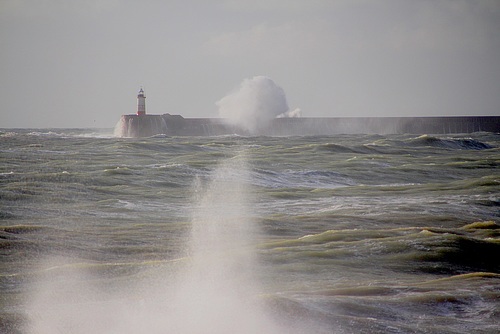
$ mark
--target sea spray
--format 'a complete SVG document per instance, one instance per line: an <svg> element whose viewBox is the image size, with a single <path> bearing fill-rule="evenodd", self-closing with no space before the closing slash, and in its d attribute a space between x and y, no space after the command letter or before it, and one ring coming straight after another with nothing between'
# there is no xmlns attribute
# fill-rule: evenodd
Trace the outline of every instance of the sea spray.
<svg viewBox="0 0 500 334"><path fill-rule="evenodd" d="M212 173L207 184L196 182L194 192L191 234L186 246L186 257L175 261L165 261L163 267L152 271L150 265L144 273L131 276L137 278L132 282L128 279L107 281L105 272L109 269L98 264L81 263L61 258L53 259L43 265L33 286L34 292L31 304L28 308L28 333L171 333L289 333L275 323L264 304L255 274L259 269L255 256L255 236L258 231L252 216L249 182L250 174L242 153L223 162ZM116 271L135 264L116 264Z"/></svg>
<svg viewBox="0 0 500 334"><path fill-rule="evenodd" d="M175 300L178 305L176 319L181 319L183 333L280 333L278 329L266 314L258 298L259 289L254 274L258 269L254 249L254 238L256 231L256 226L251 216L250 207L252 202L247 182L249 174L244 157L240 156L224 162L217 168L205 189L199 188L201 194L198 200L199 206L194 212L190 246L190 263L185 272L181 275Z"/></svg>
<svg viewBox="0 0 500 334"><path fill-rule="evenodd" d="M216 104L219 109L219 115L224 118L233 125L238 126L254 134L269 124L270 121L278 116L286 113L289 109L283 89L276 84L272 79L264 76L256 76L252 78L244 80L237 89L220 100Z"/></svg>
<svg viewBox="0 0 500 334"><path fill-rule="evenodd" d="M5 159L2 172L1 200L0 333L176 333L172 328L190 328L180 320L197 321L192 315L177 319L175 315L190 306L179 307L181 284L195 262L188 252L192 219L206 194L218 164L245 144L251 177L244 207L260 228L256 235L258 265L252 264L259 280L248 277L255 289L249 293L236 289L236 296L256 296L247 305L257 316L267 312L259 301L263 301L283 317L272 316L301 333L500 333L498 317L499 265L498 251L500 136L492 132L461 135L428 135L449 142L467 144L450 146L413 135L348 135L276 138L270 137L178 137L131 139L81 137L85 130L14 130L5 131L0 144ZM73 261L52 261L36 269L42 258L63 253ZM203 186L192 188L194 174L198 175ZM236 166L231 173L247 175ZM191 197L197 188L199 196Z"/></svg>

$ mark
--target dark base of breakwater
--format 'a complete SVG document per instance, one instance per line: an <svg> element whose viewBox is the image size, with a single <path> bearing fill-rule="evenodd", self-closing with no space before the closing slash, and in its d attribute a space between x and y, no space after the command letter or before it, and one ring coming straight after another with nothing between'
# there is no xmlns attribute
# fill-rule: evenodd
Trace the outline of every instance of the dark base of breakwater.
<svg viewBox="0 0 500 334"><path fill-rule="evenodd" d="M212 118L185 118L179 115L163 114L165 115L122 115L115 129L115 135L122 137L147 137L164 134L170 136L207 136L237 134L242 135L258 135L275 136L353 134L443 134L485 132L500 133L500 116L474 116L452 117L377 117L355 118L278 118L273 120L266 126L261 127L256 133L251 133L241 128L228 124L224 119Z"/></svg>

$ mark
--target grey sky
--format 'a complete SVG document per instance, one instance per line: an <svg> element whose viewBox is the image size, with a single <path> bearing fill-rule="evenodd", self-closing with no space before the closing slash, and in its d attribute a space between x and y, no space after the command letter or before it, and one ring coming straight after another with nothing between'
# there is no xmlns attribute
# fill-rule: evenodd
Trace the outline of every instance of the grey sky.
<svg viewBox="0 0 500 334"><path fill-rule="evenodd" d="M215 103L239 85L244 79L259 75L269 76L285 91L290 109L301 108L303 116L415 116L500 115L500 0L282 0L173 1L145 0L0 0L0 127L113 127L122 114L136 113L136 93L143 86L147 96L147 112L153 114L171 113L191 117L215 117L219 114Z"/></svg>

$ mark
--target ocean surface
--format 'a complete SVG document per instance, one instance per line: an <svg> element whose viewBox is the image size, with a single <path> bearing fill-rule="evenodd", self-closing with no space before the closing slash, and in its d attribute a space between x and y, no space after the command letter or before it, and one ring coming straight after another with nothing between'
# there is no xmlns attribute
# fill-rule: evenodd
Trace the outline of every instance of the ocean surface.
<svg viewBox="0 0 500 334"><path fill-rule="evenodd" d="M114 138L111 130L62 129L0 130L0 333L445 333L500 333L500 135L482 132L462 135L345 135L306 137L188 137Z"/></svg>

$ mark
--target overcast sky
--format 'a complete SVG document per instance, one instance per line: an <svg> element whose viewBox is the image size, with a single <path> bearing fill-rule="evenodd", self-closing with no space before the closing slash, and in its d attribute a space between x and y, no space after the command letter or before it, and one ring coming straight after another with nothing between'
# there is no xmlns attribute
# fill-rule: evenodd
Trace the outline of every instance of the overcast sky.
<svg viewBox="0 0 500 334"><path fill-rule="evenodd" d="M268 76L285 91L290 109L301 108L303 117L500 115L500 0L227 0L213 1L165 0L0 0L0 127L113 127L121 115L136 113L136 94L142 85L146 93L147 114L180 114L186 117L218 117L216 102L235 89L244 79L259 75Z"/></svg>

